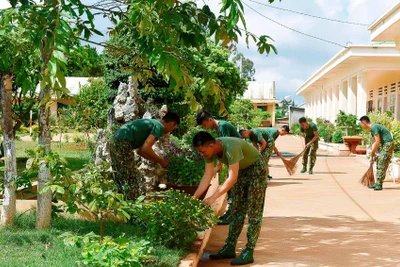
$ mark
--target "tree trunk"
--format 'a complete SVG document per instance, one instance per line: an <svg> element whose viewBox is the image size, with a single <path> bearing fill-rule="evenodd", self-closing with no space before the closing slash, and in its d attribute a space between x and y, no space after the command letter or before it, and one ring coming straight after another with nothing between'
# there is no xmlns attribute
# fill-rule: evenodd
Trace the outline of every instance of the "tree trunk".
<svg viewBox="0 0 400 267"><path fill-rule="evenodd" d="M2 209L0 225L12 225L16 211L16 197L14 181L17 175L16 160L16 153L15 142L12 119L12 113L13 115L12 106L13 103L12 98L12 81L10 76L4 75L2 78L0 88L2 111L3 144L4 148L4 188Z"/></svg>
<svg viewBox="0 0 400 267"><path fill-rule="evenodd" d="M36 227L38 229L48 228L50 226L51 218L52 192L49 189L47 192L39 193L46 184L50 182L51 175L50 170L46 165L41 165L43 166L39 169L38 178L38 185ZM51 140L50 133L50 109L47 104L48 101L42 101L42 99L49 98L50 92L50 88L45 88L40 90L39 97L39 103L41 103L38 109L38 114L39 134L38 141L39 145L44 147L46 152L50 151Z"/></svg>

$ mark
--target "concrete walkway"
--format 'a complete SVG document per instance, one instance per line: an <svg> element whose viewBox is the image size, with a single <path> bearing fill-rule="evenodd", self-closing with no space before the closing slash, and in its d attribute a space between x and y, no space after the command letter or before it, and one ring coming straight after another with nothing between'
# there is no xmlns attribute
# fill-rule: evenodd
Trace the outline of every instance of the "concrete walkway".
<svg viewBox="0 0 400 267"><path fill-rule="evenodd" d="M270 162L272 179L268 185L262 230L255 252L255 263L247 266L400 266L400 183L394 184L391 179L384 183L384 190L376 192L357 183L368 167L357 161L355 157L336 157L319 150L317 163L314 169L314 175L300 174L299 169L295 175L289 176L280 159L273 156ZM208 254L216 252L223 246L228 230L228 226L218 226L213 232L199 266L206 267L230 266L230 260L208 261ZM280 151L296 153L300 152L302 148L300 139L292 136L278 137L277 146ZM237 246L237 254L246 245L246 228L244 228Z"/></svg>

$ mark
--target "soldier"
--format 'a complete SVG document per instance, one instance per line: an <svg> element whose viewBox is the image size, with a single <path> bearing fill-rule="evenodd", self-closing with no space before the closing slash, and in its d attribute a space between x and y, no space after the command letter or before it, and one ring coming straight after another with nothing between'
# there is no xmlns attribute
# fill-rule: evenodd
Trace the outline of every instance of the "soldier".
<svg viewBox="0 0 400 267"><path fill-rule="evenodd" d="M360 119L361 126L365 129L370 130L373 138L373 142L371 150L370 159L370 164L373 164L375 159L377 149L380 149L379 155L377 160L377 164L376 183L368 187L377 191L382 190L382 184L385 178L387 169L390 163L391 159L394 149L394 145L393 138L390 132L383 126L379 124L372 124L368 116L362 116Z"/></svg>
<svg viewBox="0 0 400 267"><path fill-rule="evenodd" d="M267 174L269 179L273 179L269 174L268 163L273 151L279 156L281 155L275 145L275 141L279 136L289 134L289 128L286 124L279 129L275 128L256 128L249 130L240 130L239 132L244 139L249 138L257 149L259 149L264 158L267 166ZM259 148L259 143L262 146Z"/></svg>
<svg viewBox="0 0 400 267"><path fill-rule="evenodd" d="M233 198L232 207L232 221L230 224L228 237L224 246L218 253L210 255L210 259L215 259L236 258L235 248L240 234L243 228L246 216L248 214L248 230L247 235L248 241L240 256L231 262L231 265L242 265L254 262L253 253L255 246L261 230L264 202L267 184L265 177L266 173L266 169L265 162L258 150L254 148L251 144L241 139L229 137L222 137L215 139L207 132L202 131L196 134L193 139L193 145L197 150L205 159L206 163L204 175L194 196L199 197L208 187L213 176L214 160L217 160L229 166L229 175L225 182L220 186L212 196L203 201L207 204L212 205L216 199L226 192L231 189Z"/></svg>
<svg viewBox="0 0 400 267"><path fill-rule="evenodd" d="M136 199L142 193L141 190L140 177L136 169L136 164L133 151L136 149L137 154L149 160L160 164L163 168L167 168L168 162L155 153L152 147L159 138L164 134L169 133L179 125L180 119L176 113L172 112L168 112L160 121L152 119L140 119L129 122L119 128L114 135L110 145L111 162L114 172L115 170L114 178L120 192L125 194L128 199Z"/></svg>
<svg viewBox="0 0 400 267"><path fill-rule="evenodd" d="M218 120L218 121L213 118L209 112L203 110L198 113L196 118L197 124L201 126L204 129L214 129L219 137L231 137L242 138L238 132L232 124L223 120ZM220 220L219 225L225 225L229 224L231 220L231 216L230 205L229 205L228 209L224 215L219 218ZM214 174L220 171L222 164L218 164L214 170ZM232 193L228 192L228 203L230 204L232 200L231 194Z"/></svg>
<svg viewBox="0 0 400 267"><path fill-rule="evenodd" d="M302 163L303 167L301 171L299 172L304 173L307 171L308 156L310 156L309 174L313 174L313 167L315 166L316 160L316 153L318 149L318 130L316 124L312 122L307 122L306 118L302 116L299 120L300 125L300 129L302 133L302 136L305 140L305 149L306 149L303 155Z"/></svg>

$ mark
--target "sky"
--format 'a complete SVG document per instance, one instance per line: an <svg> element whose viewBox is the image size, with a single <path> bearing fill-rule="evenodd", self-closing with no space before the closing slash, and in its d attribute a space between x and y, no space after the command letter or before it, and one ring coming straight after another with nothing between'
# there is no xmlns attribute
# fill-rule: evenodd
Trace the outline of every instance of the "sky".
<svg viewBox="0 0 400 267"><path fill-rule="evenodd" d="M338 45L328 43L305 36L274 23L245 6L245 18L247 22L247 30L259 36L264 35L270 36L276 41L272 42L278 50L278 55L272 53L267 56L258 54L256 47L252 42L247 49L243 39L239 42L238 51L254 62L256 71L255 76L256 81L275 81L276 89L276 98L280 99L291 94L297 104L303 103L304 98L296 96L295 90L323 65L343 48L349 42L354 45L364 45L370 43L370 34L367 26L360 26L334 22L314 18L290 12L274 9L269 6L293 10L299 12L321 17L337 20L356 22L369 25L373 22L388 9L394 5L398 0L286 0L276 1L270 5L267 0L242 0L249 6L253 8L263 15L275 21L300 32L337 43ZM110 24L99 16L96 20L96 25L99 30L105 33ZM215 11L219 11L219 0L199 0L197 4L207 3ZM0 0L0 8L5 8L8 4L7 0ZM97 37L93 39L100 42L104 37ZM265 4L266 6L253 2L254 1Z"/></svg>

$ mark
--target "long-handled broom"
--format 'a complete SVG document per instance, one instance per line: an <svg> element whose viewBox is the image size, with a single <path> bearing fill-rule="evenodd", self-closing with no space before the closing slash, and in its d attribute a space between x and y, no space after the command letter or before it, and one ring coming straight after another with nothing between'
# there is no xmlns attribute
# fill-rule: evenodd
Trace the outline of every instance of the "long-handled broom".
<svg viewBox="0 0 400 267"><path fill-rule="evenodd" d="M294 174L295 173L298 166L297 161L298 163L298 161L305 151L306 149L306 147L304 147L303 151L296 156L287 160L282 157L281 158L282 162L283 160L284 165L288 172L290 176Z"/></svg>
<svg viewBox="0 0 400 267"><path fill-rule="evenodd" d="M363 185L366 186L370 186L374 184L375 182L373 167L373 164L370 164L370 166L366 172L362 177L359 182Z"/></svg>

